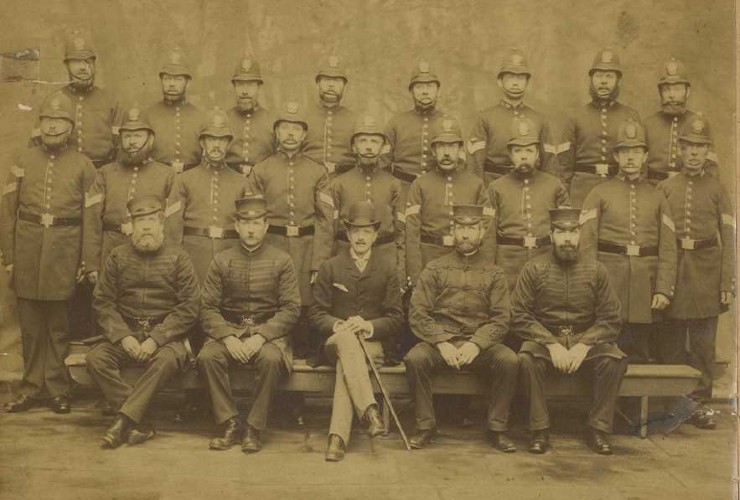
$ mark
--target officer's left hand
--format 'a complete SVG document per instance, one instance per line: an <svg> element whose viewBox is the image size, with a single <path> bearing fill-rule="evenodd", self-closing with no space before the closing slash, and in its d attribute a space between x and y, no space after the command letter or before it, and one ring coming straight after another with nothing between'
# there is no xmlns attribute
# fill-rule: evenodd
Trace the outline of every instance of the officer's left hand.
<svg viewBox="0 0 740 500"><path fill-rule="evenodd" d="M77 284L81 283L86 279L85 264L83 263L82 262L78 268L76 276L76 282Z"/></svg>
<svg viewBox="0 0 740 500"><path fill-rule="evenodd" d="M156 342L152 338L148 338L140 344L140 352L139 356L138 361L143 362L147 361L152 355L156 350L158 346Z"/></svg>
<svg viewBox="0 0 740 500"><path fill-rule="evenodd" d="M467 365L473 362L475 358L479 355L480 349L478 345L472 342L466 342L458 349L457 358L460 367Z"/></svg>
<svg viewBox="0 0 740 500"><path fill-rule="evenodd" d="M255 334L246 339L243 343L245 348L247 352L248 359L251 360L260 350L266 341L266 339L259 334Z"/></svg>
<svg viewBox="0 0 740 500"><path fill-rule="evenodd" d="M318 275L318 271L311 271L310 274L310 284L313 285L316 280Z"/></svg>
<svg viewBox="0 0 740 500"><path fill-rule="evenodd" d="M657 293L653 295L651 308L657 310L663 310L670 305L670 299L661 293Z"/></svg>
<svg viewBox="0 0 740 500"><path fill-rule="evenodd" d="M568 351L569 357L567 365L566 373L571 374L576 372L580 367L583 361L590 350L590 346L581 343L577 343Z"/></svg>
<svg viewBox="0 0 740 500"><path fill-rule="evenodd" d="M365 339L371 338L373 333L374 328L372 324L368 321L359 316L352 316L346 320L346 323L349 323L354 329L356 333L361 333Z"/></svg>
<svg viewBox="0 0 740 500"><path fill-rule="evenodd" d="M732 304L734 300L734 293L730 291L722 291L721 294L721 303L722 305L726 305L728 306Z"/></svg>

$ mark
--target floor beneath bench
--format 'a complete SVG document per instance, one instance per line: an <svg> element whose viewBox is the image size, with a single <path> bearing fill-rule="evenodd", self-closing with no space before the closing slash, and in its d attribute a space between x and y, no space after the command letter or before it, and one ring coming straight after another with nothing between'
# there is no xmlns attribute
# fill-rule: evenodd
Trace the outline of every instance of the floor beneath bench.
<svg viewBox="0 0 740 500"><path fill-rule="evenodd" d="M614 439L615 457L594 456L582 443L579 426L583 405L561 402L553 404L553 450L542 458L525 453L526 432L517 424L511 433L521 451L507 456L488 449L478 428L464 428L449 420L441 424L441 437L427 450L406 452L396 432L371 442L363 432L355 433L346 460L336 465L323 462L329 414L328 400L309 399L306 426L301 429L274 418L273 429L265 435L266 449L254 456L244 456L237 447L227 452L210 452L206 446L215 429L207 419L179 424L172 422L179 399L166 395L159 398L153 417L160 434L139 448L123 447L118 450L100 450L98 441L111 419L102 417L93 394L82 394L70 415L58 416L45 409L35 409L25 414L0 414L0 496L4 499L49 498L102 499L237 498L320 498L449 499L482 498L492 490L507 498L550 498L564 496L571 498L654 498L658 485L661 498L731 498L732 454L737 419L728 406L719 407L719 429L713 432L684 426L667 436L655 434L644 440L628 435L623 423ZM410 406L399 400L402 421L411 428ZM472 415L479 418L481 409L474 407ZM0 394L0 404L8 398Z"/></svg>

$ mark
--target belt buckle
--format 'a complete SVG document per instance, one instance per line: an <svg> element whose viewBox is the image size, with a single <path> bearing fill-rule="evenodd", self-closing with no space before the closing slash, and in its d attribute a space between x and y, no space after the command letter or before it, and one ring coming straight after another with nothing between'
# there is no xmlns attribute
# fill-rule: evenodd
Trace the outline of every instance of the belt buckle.
<svg viewBox="0 0 740 500"><path fill-rule="evenodd" d="M173 168L174 168L176 173L182 173L184 169L184 163L180 160L173 160L171 164Z"/></svg>
<svg viewBox="0 0 740 500"><path fill-rule="evenodd" d="M574 334L572 326L568 325L569 326L561 326L559 327L559 331L561 336L567 336L565 337L571 336Z"/></svg>
<svg viewBox="0 0 740 500"><path fill-rule="evenodd" d="M133 230L132 223L130 222L126 222L122 224L121 225L121 233L128 236L128 235L132 234Z"/></svg>
<svg viewBox="0 0 740 500"><path fill-rule="evenodd" d="M677 171L669 171L667 172L668 178L671 178L679 174L681 172Z"/></svg>
<svg viewBox="0 0 740 500"><path fill-rule="evenodd" d="M255 324L254 316L250 315L242 315L240 319L240 323L242 327L254 326Z"/></svg>
<svg viewBox="0 0 740 500"><path fill-rule="evenodd" d="M695 240L691 238L685 237L680 239L681 243L681 248L685 250L694 250L695 248L696 240Z"/></svg>
<svg viewBox="0 0 740 500"><path fill-rule="evenodd" d="M55 216L49 213L43 213L40 218L40 224L45 227L48 228L54 224L54 222Z"/></svg>
<svg viewBox="0 0 740 500"><path fill-rule="evenodd" d="M213 226L209 226L208 231L208 236L211 238L215 239L219 239L223 238L224 233L224 229L220 227Z"/></svg>
<svg viewBox="0 0 740 500"><path fill-rule="evenodd" d="M149 319L147 318L136 318L136 322L139 327L148 332L151 328L151 323Z"/></svg>
<svg viewBox="0 0 740 500"><path fill-rule="evenodd" d="M627 245L626 248L626 255L629 256L640 256L640 246L638 245Z"/></svg>
<svg viewBox="0 0 740 500"><path fill-rule="evenodd" d="M336 169L336 163L326 161L325 160L324 165L328 173L331 174L335 173Z"/></svg>
<svg viewBox="0 0 740 500"><path fill-rule="evenodd" d="M251 174L252 169L252 165L246 163L242 163L244 164L239 165L239 170L243 175L248 176Z"/></svg>
<svg viewBox="0 0 740 500"><path fill-rule="evenodd" d="M450 247L454 245L454 237L451 235L446 235L442 237L442 242L443 246L448 247Z"/></svg>
<svg viewBox="0 0 740 500"><path fill-rule="evenodd" d="M298 237L300 228L296 225L287 225L286 228L286 236L289 237Z"/></svg>
<svg viewBox="0 0 740 500"><path fill-rule="evenodd" d="M525 236L523 240L523 247L529 249L533 249L537 248L537 241L536 237L532 236Z"/></svg>
<svg viewBox="0 0 740 500"><path fill-rule="evenodd" d="M609 174L609 165L604 163L600 163L595 165L595 173L600 176L605 177Z"/></svg>

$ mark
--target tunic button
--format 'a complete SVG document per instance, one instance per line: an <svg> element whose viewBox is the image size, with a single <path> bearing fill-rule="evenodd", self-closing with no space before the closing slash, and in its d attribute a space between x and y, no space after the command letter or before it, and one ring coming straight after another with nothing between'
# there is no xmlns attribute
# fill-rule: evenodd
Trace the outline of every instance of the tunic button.
<svg viewBox="0 0 740 500"><path fill-rule="evenodd" d="M426 167L427 165L427 163L423 161L422 161L421 165L422 167Z"/></svg>
<svg viewBox="0 0 740 500"><path fill-rule="evenodd" d="M289 163L290 166L293 166L294 164L291 160Z"/></svg>
<svg viewBox="0 0 740 500"><path fill-rule="evenodd" d="M602 147L601 150L602 152L606 152L606 148Z"/></svg>
<svg viewBox="0 0 740 500"><path fill-rule="evenodd" d="M526 179L523 181L525 185L528 184L529 184L529 180L527 179Z"/></svg>
<svg viewBox="0 0 740 500"><path fill-rule="evenodd" d="M532 205L531 204L527 204L526 207L527 209L531 209L532 207Z"/></svg>
<svg viewBox="0 0 740 500"><path fill-rule="evenodd" d="M428 122L428 117L424 117L423 120L426 122ZM426 125L427 124L423 125L426 126Z"/></svg>

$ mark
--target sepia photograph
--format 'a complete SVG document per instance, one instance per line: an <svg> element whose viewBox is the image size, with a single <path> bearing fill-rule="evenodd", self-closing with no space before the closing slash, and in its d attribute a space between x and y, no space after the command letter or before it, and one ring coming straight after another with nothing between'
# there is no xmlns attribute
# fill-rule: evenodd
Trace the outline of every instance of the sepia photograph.
<svg viewBox="0 0 740 500"><path fill-rule="evenodd" d="M740 499L738 441L737 216L737 14L734 0L651 0L5 0L0 44L0 498L9 500L312 499Z"/></svg>

